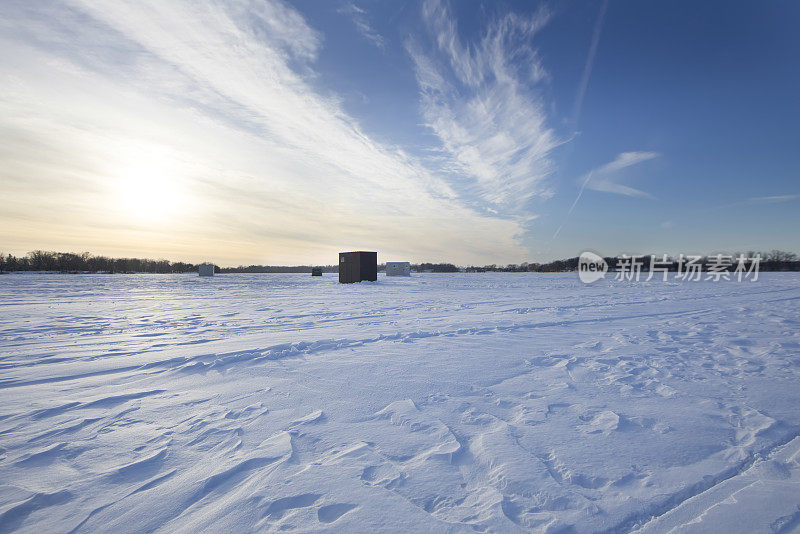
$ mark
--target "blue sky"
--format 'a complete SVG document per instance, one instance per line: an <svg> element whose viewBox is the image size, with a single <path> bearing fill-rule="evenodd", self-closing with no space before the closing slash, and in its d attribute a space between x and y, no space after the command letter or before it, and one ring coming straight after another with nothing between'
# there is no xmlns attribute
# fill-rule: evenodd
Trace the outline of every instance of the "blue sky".
<svg viewBox="0 0 800 534"><path fill-rule="evenodd" d="M39 248L218 262L222 263L332 263L339 249L377 249L382 260L449 261L467 264L537 261L574 256L587 249L603 254L728 252L775 248L800 251L798 123L800 83L800 4L789 2L448 2L302 1L186 2L11 2L2 7L0 74L0 181L6 205L0 213L0 249L18 253Z"/></svg>

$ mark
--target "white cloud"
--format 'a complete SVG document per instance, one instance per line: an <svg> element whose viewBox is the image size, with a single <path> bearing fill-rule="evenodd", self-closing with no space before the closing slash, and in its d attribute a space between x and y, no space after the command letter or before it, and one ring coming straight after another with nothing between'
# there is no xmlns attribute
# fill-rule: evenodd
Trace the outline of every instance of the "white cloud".
<svg viewBox="0 0 800 534"><path fill-rule="evenodd" d="M541 10L528 18L511 13L490 23L478 41L465 44L460 38L454 19L447 6L438 0L427 0L421 12L430 36L428 47L425 39L409 39L407 49L414 62L421 95L421 106L426 123L442 143L442 167L450 173L454 187L477 202L487 204L508 214L521 212L527 201L535 197L549 198L553 193L545 180L554 169L550 153L560 142L547 123L546 107L536 92L536 85L546 79L547 74L531 41L548 20L548 12Z"/></svg>
<svg viewBox="0 0 800 534"><path fill-rule="evenodd" d="M652 195L646 192L617 182L617 174L624 169L658 157L659 153L639 151L641 152L627 152L621 153L612 161L593 170L581 179L582 184L581 193L584 187L592 190L623 195L629 197L654 198Z"/></svg>
<svg viewBox="0 0 800 534"><path fill-rule="evenodd" d="M776 203L787 202L795 200L800 198L800 195L789 194L791 195L780 195L768 196L752 197L748 199L748 202L755 203Z"/></svg>
<svg viewBox="0 0 800 534"><path fill-rule="evenodd" d="M384 37L379 34L370 24L365 10L359 7L352 1L344 4L338 11L350 17L360 34L375 46L380 49L384 49L386 44Z"/></svg>
<svg viewBox="0 0 800 534"><path fill-rule="evenodd" d="M76 0L32 8L23 1L10 5L0 25L0 42L5 52L0 60L0 159L0 184L7 202L0 220L0 240L17 252L33 248L88 249L98 253L119 253L232 262L335 262L335 250L366 246L400 258L480 262L485 260L518 261L524 253L514 237L521 231L519 222L482 215L463 206L449 185L401 149L373 141L334 99L322 96L312 88L313 63L324 40L294 9L279 1L221 4L214 2ZM140 220L132 216L129 182L149 184L139 203L147 203L147 195L169 195L175 209L161 208L166 219Z"/></svg>

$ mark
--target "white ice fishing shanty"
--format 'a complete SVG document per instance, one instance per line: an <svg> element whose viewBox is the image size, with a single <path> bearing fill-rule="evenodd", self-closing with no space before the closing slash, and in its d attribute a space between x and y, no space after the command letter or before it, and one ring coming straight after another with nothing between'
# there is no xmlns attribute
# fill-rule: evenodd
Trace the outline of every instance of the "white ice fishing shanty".
<svg viewBox="0 0 800 534"><path fill-rule="evenodd" d="M409 262L386 262L386 267L385 271L387 276L410 276L411 269Z"/></svg>
<svg viewBox="0 0 800 534"><path fill-rule="evenodd" d="M214 275L214 265L210 263L204 263L199 265L198 266L198 272L199 276L204 277L209 277Z"/></svg>

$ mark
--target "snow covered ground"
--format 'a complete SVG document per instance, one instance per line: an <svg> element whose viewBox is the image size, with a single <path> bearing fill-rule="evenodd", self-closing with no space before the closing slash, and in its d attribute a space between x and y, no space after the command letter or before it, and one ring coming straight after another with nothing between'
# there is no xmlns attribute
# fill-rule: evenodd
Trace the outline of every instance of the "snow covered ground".
<svg viewBox="0 0 800 534"><path fill-rule="evenodd" d="M800 275L764 272L757 283L620 283L608 280L584 287L574 275L488 274L425 274L341 287L333 275L227 275L206 279L188 275L76 275L16 274L0 276L0 531L75 532L241 532L250 530L468 532L560 531L565 532L794 532L800 527Z"/></svg>

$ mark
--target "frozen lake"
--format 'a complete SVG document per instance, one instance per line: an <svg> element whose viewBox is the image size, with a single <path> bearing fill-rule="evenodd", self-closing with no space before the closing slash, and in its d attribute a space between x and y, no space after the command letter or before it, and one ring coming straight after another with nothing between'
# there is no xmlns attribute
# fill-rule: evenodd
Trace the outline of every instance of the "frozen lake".
<svg viewBox="0 0 800 534"><path fill-rule="evenodd" d="M223 275L205 279L190 275L85 275L15 274L0 276L0 531L92 532L297 530L447 532L573 531L578 532L791 532L800 530L800 276L796 273L762 273L759 282L620 283L609 280L585 287L574 274L424 274L342 287L333 275Z"/></svg>

